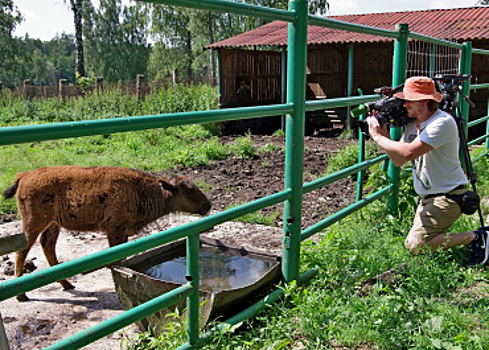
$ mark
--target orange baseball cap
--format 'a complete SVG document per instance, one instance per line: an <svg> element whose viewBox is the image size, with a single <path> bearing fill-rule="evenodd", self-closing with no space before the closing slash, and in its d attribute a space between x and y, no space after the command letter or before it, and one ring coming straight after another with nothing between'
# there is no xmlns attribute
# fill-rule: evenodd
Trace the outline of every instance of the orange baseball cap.
<svg viewBox="0 0 489 350"><path fill-rule="evenodd" d="M429 99L436 100L434 101L439 102L443 99L443 95L436 91L435 83L434 80L428 77L420 76L414 76L416 77L411 77L406 80L403 91L395 94L394 96L400 99L411 101L417 101Z"/></svg>

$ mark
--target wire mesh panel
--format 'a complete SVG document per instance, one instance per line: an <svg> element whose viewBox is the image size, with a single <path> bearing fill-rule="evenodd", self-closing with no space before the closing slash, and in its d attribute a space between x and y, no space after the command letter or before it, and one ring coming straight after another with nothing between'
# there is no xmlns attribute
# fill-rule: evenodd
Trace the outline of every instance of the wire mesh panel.
<svg viewBox="0 0 489 350"><path fill-rule="evenodd" d="M459 71L459 65L461 50L459 49L426 42L417 40L410 40L408 44L407 76L426 76L433 77L437 74L457 74Z"/></svg>

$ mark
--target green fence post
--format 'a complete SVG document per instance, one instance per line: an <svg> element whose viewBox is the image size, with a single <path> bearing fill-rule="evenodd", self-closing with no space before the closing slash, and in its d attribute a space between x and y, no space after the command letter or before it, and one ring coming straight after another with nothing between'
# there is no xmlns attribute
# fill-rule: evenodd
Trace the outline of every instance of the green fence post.
<svg viewBox="0 0 489 350"><path fill-rule="evenodd" d="M216 58L217 76L217 81L218 97L218 101L219 105L221 104L222 92L222 85L223 81L222 76L222 67L221 65L222 61L221 57L221 53L220 49L218 49L214 52L216 52Z"/></svg>
<svg viewBox="0 0 489 350"><path fill-rule="evenodd" d="M187 298L188 320L188 344L194 344L197 342L199 335L199 287L200 283L199 272L199 255L200 235L194 235L187 236L186 243L187 279L190 281L194 289L192 294Z"/></svg>
<svg viewBox="0 0 489 350"><path fill-rule="evenodd" d="M361 131L358 126L359 133L358 140L358 163L362 163L365 159L365 151L366 139L365 135ZM363 184L365 177L365 172L366 171L362 170L358 172L357 177L356 198L356 202L360 201L363 197ZM365 120L365 114L359 116L359 120ZM359 88L358 91L359 95L364 95L362 89Z"/></svg>
<svg viewBox="0 0 489 350"><path fill-rule="evenodd" d="M461 74L471 74L471 69L472 47L472 42L464 42L461 53L459 70ZM468 127L469 105L459 93L458 100L460 108L460 112L465 122L464 124L464 128L466 139L468 134ZM469 97L470 91L470 80L466 80L462 85L462 93Z"/></svg>
<svg viewBox="0 0 489 350"><path fill-rule="evenodd" d="M297 279L299 275L301 229L302 190L303 183L305 110L306 68L307 48L308 4L307 0L294 0L289 2L289 10L296 14L296 21L288 25L289 34L288 39L287 94L287 103L293 104L293 113L286 116L286 134L285 177L284 183L285 189L291 189L291 199L284 202L283 258L282 271L285 282L291 282Z"/></svg>
<svg viewBox="0 0 489 350"><path fill-rule="evenodd" d="M395 41L394 48L393 77L392 86L394 87L403 83L406 78L407 57L408 37L409 35L408 24L396 24L396 30L400 33L400 37ZM392 191L389 197L389 209L391 213L396 213L398 209L400 173L400 169L391 162L389 162L389 166L388 175L391 182L393 184ZM391 128L391 138L394 140L398 140L401 138L402 130L401 128Z"/></svg>
<svg viewBox="0 0 489 350"><path fill-rule="evenodd" d="M287 73L286 69L287 65L287 53L285 48L282 48L281 51L281 103L285 103L286 101L286 93ZM285 115L281 115L281 130L285 132Z"/></svg>
<svg viewBox="0 0 489 350"><path fill-rule="evenodd" d="M489 150L489 137L485 142L485 148L486 154ZM489 121L486 121L486 134L489 134ZM489 99L487 102L487 114L485 115L489 116ZM489 95L489 88L487 89L488 93L488 97Z"/></svg>
<svg viewBox="0 0 489 350"><path fill-rule="evenodd" d="M348 60L348 66L347 87L347 95L348 97L352 96L353 84L354 62L354 44L349 45ZM346 125L347 129L351 129L351 125L350 106L348 106L347 109L347 118Z"/></svg>

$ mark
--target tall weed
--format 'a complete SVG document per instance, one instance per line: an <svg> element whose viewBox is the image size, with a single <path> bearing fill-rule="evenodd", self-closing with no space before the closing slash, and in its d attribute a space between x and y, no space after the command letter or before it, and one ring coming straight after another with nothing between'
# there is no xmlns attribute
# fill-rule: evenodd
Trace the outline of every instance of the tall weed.
<svg viewBox="0 0 489 350"><path fill-rule="evenodd" d="M8 126L38 123L66 122L148 115L163 114L214 109L218 108L216 88L208 85L187 86L179 83L173 88L155 90L143 100L138 100L136 96L128 95L121 89L116 87L108 87L102 92L95 90L82 98L59 99L55 98L26 100L22 97L14 95L5 88L0 94L0 125Z"/></svg>

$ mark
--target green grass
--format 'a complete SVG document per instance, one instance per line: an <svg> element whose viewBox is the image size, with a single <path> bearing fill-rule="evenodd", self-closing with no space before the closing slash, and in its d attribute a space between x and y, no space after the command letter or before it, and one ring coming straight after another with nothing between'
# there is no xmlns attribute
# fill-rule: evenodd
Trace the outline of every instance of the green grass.
<svg viewBox="0 0 489 350"><path fill-rule="evenodd" d="M270 214L268 216L264 214L260 211L251 213L241 216L236 220L247 223L259 224L269 226L273 226L275 220L279 217L280 213L278 211L274 211ZM235 207L239 206L246 203L235 203L226 207L225 210L231 209Z"/></svg>

